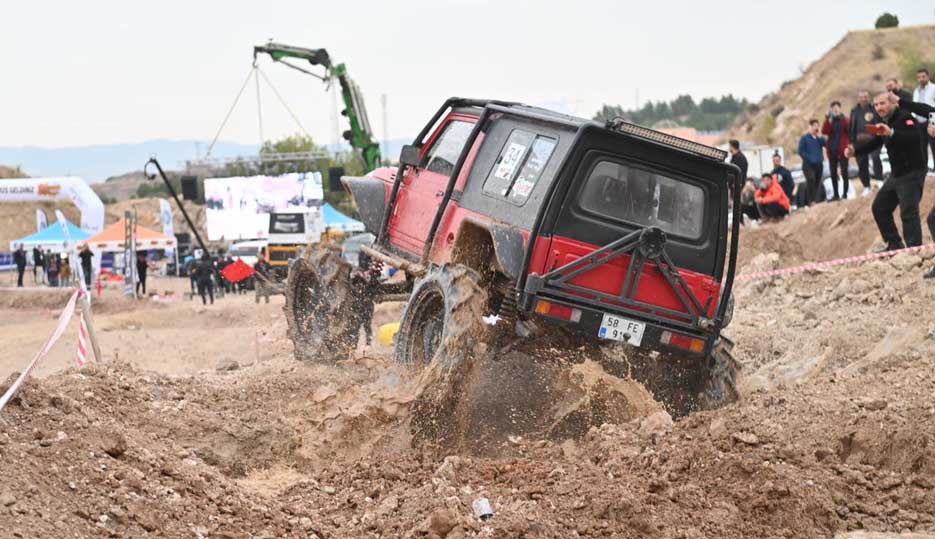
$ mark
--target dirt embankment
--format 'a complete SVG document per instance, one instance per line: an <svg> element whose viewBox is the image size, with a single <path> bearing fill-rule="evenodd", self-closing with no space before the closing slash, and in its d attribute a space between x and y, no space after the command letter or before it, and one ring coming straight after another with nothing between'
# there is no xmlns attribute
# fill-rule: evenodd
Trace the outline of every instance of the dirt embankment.
<svg viewBox="0 0 935 539"><path fill-rule="evenodd" d="M739 403L674 421L633 387L617 388L584 363L569 370L592 389L579 397L596 401L625 392L636 407L603 407L620 413L569 436L535 436L524 413L544 396L531 394L536 371L518 357L503 356L486 371L506 392L477 404L503 437L452 450L412 442L410 419L414 373L389 362L390 349L379 345L331 366L294 362L278 305L254 307L251 298L226 298L207 308L187 302L156 305L102 301L97 321L109 363L77 371L59 366L30 381L3 413L0 431L0 517L9 536L149 537L425 537L454 539L468 537L649 537L664 538L829 537L852 530L935 533L935 410L930 399L935 382L935 322L930 321L935 287L919 275L935 261L934 252L744 284L737 289L737 310L728 333L737 343L734 352L743 363ZM742 264L752 271L865 251L877 235L865 200L818 206L781 223L743 231ZM52 317L22 305L7 305L1 323L7 336L47 330ZM474 516L473 501L487 497L495 514L486 522ZM380 322L399 317L399 304L380 307ZM532 361L555 362L554 353L542 348ZM15 353L35 342L3 341Z"/></svg>
<svg viewBox="0 0 935 539"><path fill-rule="evenodd" d="M758 255L771 252L779 254L781 268L808 262L822 261L863 254L883 244L871 212L873 196L817 205L799 210L790 217L778 223L753 228L746 226L741 228L738 267L742 269ZM923 241L929 244L932 240L924 218L935 205L935 177L929 176L920 207L922 215ZM894 215L898 229L902 229L898 208Z"/></svg>

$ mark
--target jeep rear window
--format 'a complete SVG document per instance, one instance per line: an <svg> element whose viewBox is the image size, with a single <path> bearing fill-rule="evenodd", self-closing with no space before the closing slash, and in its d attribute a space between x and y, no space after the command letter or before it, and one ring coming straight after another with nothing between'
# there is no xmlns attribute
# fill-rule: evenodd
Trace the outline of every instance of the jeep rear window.
<svg viewBox="0 0 935 539"><path fill-rule="evenodd" d="M447 176L451 175L455 164L466 142L473 127L471 123L463 121L451 121L447 125L428 153L426 170Z"/></svg>
<svg viewBox="0 0 935 539"><path fill-rule="evenodd" d="M638 168L611 161L600 161L591 172L580 196L580 207L588 211L615 220L646 227L655 226L670 234L694 240L701 238L704 212L704 190L699 186Z"/></svg>
<svg viewBox="0 0 935 539"><path fill-rule="evenodd" d="M485 192L506 198L515 204L522 205L529 197L556 145L555 139L516 129L509 136L483 186Z"/></svg>

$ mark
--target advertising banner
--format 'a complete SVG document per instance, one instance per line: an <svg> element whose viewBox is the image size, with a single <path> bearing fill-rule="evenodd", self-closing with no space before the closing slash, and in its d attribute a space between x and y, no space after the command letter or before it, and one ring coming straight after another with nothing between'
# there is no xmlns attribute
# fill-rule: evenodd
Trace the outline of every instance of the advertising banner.
<svg viewBox="0 0 935 539"><path fill-rule="evenodd" d="M204 185L208 239L212 241L265 238L269 235L269 213L313 211L320 211L323 200L322 175L318 172L306 173L292 173L276 176L258 176L205 179Z"/></svg>
<svg viewBox="0 0 935 539"><path fill-rule="evenodd" d="M46 214L42 208L36 208L37 228L37 232L40 232L45 229L48 225L48 220Z"/></svg>
<svg viewBox="0 0 935 539"><path fill-rule="evenodd" d="M55 177L47 178L11 179L0 182L0 202L47 201L69 200L76 205L81 214L80 228L94 235L104 228L104 205L98 196L81 177Z"/></svg>
<svg viewBox="0 0 935 539"><path fill-rule="evenodd" d="M175 238L173 221L173 217L169 201L165 199L160 199L159 201L161 222L163 226L163 233L171 238ZM166 256L170 257L174 257L174 249L165 249Z"/></svg>

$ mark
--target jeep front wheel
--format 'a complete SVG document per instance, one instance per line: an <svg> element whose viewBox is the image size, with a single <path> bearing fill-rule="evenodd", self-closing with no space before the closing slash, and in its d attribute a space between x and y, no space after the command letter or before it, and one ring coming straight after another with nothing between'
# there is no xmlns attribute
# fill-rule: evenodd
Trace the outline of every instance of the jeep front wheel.
<svg viewBox="0 0 935 539"><path fill-rule="evenodd" d="M480 277L474 270L462 265L445 265L434 268L423 278L415 284L401 321L394 353L394 361L422 368L437 360L444 371L451 369L479 342L485 342L484 333L488 330L482 319L487 305L487 293L480 285Z"/></svg>

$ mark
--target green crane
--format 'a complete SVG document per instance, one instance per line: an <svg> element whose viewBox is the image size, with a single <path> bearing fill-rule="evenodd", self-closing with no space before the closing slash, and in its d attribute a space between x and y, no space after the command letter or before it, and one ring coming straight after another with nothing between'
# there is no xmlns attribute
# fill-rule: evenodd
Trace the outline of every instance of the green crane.
<svg viewBox="0 0 935 539"><path fill-rule="evenodd" d="M344 132L343 136L354 149L359 152L369 172L381 165L381 155L379 144L375 141L362 96L358 87L348 75L345 63L333 64L326 49L310 49L280 44L271 41L265 45L254 47L254 63L259 54L267 54L275 61L329 83L336 79L340 85L345 107L342 114L348 118L350 129ZM326 70L323 76L285 61L292 58L307 61L314 66L321 66Z"/></svg>

